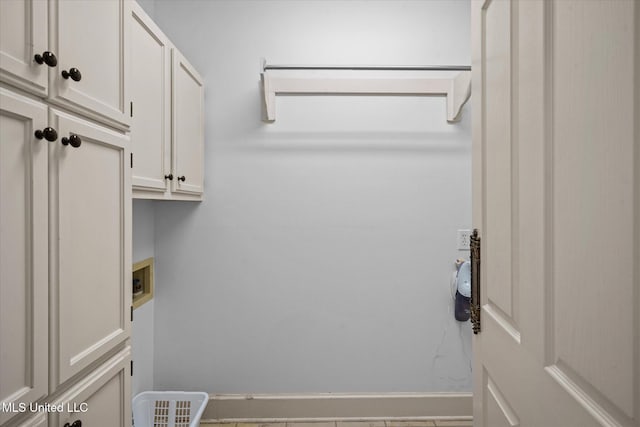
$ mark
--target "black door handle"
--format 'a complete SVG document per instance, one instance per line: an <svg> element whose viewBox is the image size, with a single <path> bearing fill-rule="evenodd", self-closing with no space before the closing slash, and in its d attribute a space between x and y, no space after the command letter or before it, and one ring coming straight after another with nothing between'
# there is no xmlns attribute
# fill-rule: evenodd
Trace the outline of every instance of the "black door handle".
<svg viewBox="0 0 640 427"><path fill-rule="evenodd" d="M181 176L177 178L179 180L177 181L181 181L183 182L187 179L186 178L185 176Z"/></svg>
<svg viewBox="0 0 640 427"><path fill-rule="evenodd" d="M168 174L167 176L166 174L164 178L169 180L172 181L174 177L173 174Z"/></svg>
<svg viewBox="0 0 640 427"><path fill-rule="evenodd" d="M50 67L55 67L57 64L57 59L55 55L51 52L49 51L45 51L42 55L38 54L34 55L34 61L39 64L42 65L43 63L49 66Z"/></svg>
<svg viewBox="0 0 640 427"><path fill-rule="evenodd" d="M70 78L74 81L80 81L82 77L81 72L76 68L70 68L69 71L65 70L62 71L61 74L64 79L66 79Z"/></svg>
<svg viewBox="0 0 640 427"><path fill-rule="evenodd" d="M65 137L61 138L61 143L66 146L70 145L75 148L81 147L80 146L82 142L81 138L78 135L74 134L70 134L69 138Z"/></svg>
<svg viewBox="0 0 640 427"><path fill-rule="evenodd" d="M471 289L470 314L472 325L473 333L478 334L481 330L481 311L480 286L481 250L481 239L477 229L474 229L470 237L470 251L471 273Z"/></svg>
<svg viewBox="0 0 640 427"><path fill-rule="evenodd" d="M56 130L50 127L47 127L42 130L37 130L34 132L34 136L38 139L43 139L43 138L50 142L54 141L56 140L58 136Z"/></svg>

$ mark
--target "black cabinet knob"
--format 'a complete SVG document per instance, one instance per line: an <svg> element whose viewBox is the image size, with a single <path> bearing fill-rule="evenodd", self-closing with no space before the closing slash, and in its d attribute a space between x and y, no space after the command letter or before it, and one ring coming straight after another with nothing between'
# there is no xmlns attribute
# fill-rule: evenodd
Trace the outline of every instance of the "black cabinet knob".
<svg viewBox="0 0 640 427"><path fill-rule="evenodd" d="M168 174L167 176L166 174L164 178L169 180L172 181L174 177L173 174Z"/></svg>
<svg viewBox="0 0 640 427"><path fill-rule="evenodd" d="M185 176L181 176L177 178L179 180L177 181L181 181L183 182L187 179L186 178Z"/></svg>
<svg viewBox="0 0 640 427"><path fill-rule="evenodd" d="M66 146L70 145L75 148L81 147L80 146L82 142L81 139L78 135L74 134L70 134L69 138L65 137L61 138L61 143Z"/></svg>
<svg viewBox="0 0 640 427"><path fill-rule="evenodd" d="M43 138L50 142L52 142L56 140L58 136L56 130L50 127L47 127L42 130L37 130L34 132L34 136L38 139L43 139Z"/></svg>
<svg viewBox="0 0 640 427"><path fill-rule="evenodd" d="M34 55L34 61L39 64L42 65L43 63L49 66L50 67L55 67L57 64L57 58L52 52L46 51L41 55L39 54Z"/></svg>
<svg viewBox="0 0 640 427"><path fill-rule="evenodd" d="M82 427L82 423L81 420L77 420L72 423L73 424L65 423L63 427Z"/></svg>
<svg viewBox="0 0 640 427"><path fill-rule="evenodd" d="M69 71L65 70L62 71L61 74L64 79L66 79L70 78L74 81L80 81L82 77L81 72L76 68L70 68Z"/></svg>

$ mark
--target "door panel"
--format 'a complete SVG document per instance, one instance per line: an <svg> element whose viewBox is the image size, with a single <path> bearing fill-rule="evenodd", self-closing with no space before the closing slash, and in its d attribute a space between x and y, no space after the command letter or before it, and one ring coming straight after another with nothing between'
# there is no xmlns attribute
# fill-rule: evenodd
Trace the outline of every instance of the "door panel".
<svg viewBox="0 0 640 427"><path fill-rule="evenodd" d="M34 138L34 130L47 127L47 109L45 105L0 88L0 192L2 199L0 206L0 350L0 404L28 404L46 395L47 391L48 316L47 245L48 210L47 203L47 154L49 141ZM0 414L0 424L12 417L16 413L2 410Z"/></svg>
<svg viewBox="0 0 640 427"><path fill-rule="evenodd" d="M132 98L135 109L132 120L131 137L133 146L134 162L132 183L136 188L164 192L167 188L167 181L164 177L170 173L171 105L170 101L171 69L170 47L168 40L137 4L134 4L129 22L131 26L131 64Z"/></svg>
<svg viewBox="0 0 640 427"><path fill-rule="evenodd" d="M501 393L497 386L485 372L486 382L487 380L485 387L488 392L484 394L486 401L484 407L486 408L485 417L485 425L488 425L498 427L516 427L520 426L519 420L508 402L507 398Z"/></svg>
<svg viewBox="0 0 640 427"><path fill-rule="evenodd" d="M512 185L513 168L517 167L517 163L512 161L517 147L512 137L511 44L516 35L512 33L512 3L500 1L492 3L486 10L484 18L486 26L493 29L487 35L484 45L486 53L485 72L486 85L494 89L485 96L486 114L486 140L489 144L485 157L486 195L486 214L485 234L491 235L491 239L487 239L488 251L495 254L502 262L487 264L487 280L496 284L487 290L487 303L491 308L490 315L496 316L505 327L518 336L515 316L517 309L516 293L513 271L513 231L512 216L514 208Z"/></svg>
<svg viewBox="0 0 640 427"><path fill-rule="evenodd" d="M547 361L577 383L589 384L601 393L597 400L607 399L629 417L633 416L633 379L640 375L640 366L634 364L632 346L638 325L633 323L636 307L633 300L634 276L632 267L638 260L634 247L634 222L639 214L634 211L634 150L638 143L634 136L634 100L632 88L637 84L638 69L634 71L633 41L634 37L634 6L631 1L614 7L606 2L597 2L588 6L577 3L560 1L553 5L553 85L552 166L553 186L552 246L554 273L551 287L554 311L552 359Z"/></svg>
<svg viewBox="0 0 640 427"><path fill-rule="evenodd" d="M172 191L179 193L194 193L198 194L203 192L204 168L204 116L204 88L202 79L181 54L173 48L173 66L172 70L173 80L172 94L173 110L173 140L172 144L173 156L173 168L175 177L172 183ZM180 177L186 178L182 181Z"/></svg>
<svg viewBox="0 0 640 427"><path fill-rule="evenodd" d="M47 2L36 0L2 0L0 4L0 80L42 96L46 95L48 84L48 65L38 65L34 60L34 55L48 50L48 27Z"/></svg>
<svg viewBox="0 0 640 427"><path fill-rule="evenodd" d="M49 6L53 8L52 29L50 43L57 53L59 62L57 67L50 72L50 100L80 113L118 128L126 129L130 124L129 110L129 99L127 92L125 67L128 45L128 26L124 24L130 0L97 1L52 0ZM81 72L80 82L62 78L61 71L76 68Z"/></svg>
<svg viewBox="0 0 640 427"><path fill-rule="evenodd" d="M486 155L487 207L486 233L492 234L492 239L488 240L489 250L495 253L504 262L487 265L487 279L499 285L488 290L487 298L510 319L512 317L511 226L511 209L503 209L511 206L511 103L510 78L511 56L510 52L511 28L510 22L511 4L507 2L494 2L485 13L486 26L493 29L486 37L485 46L487 59L485 63L487 84L494 89L486 95L486 139L492 144Z"/></svg>
<svg viewBox="0 0 640 427"><path fill-rule="evenodd" d="M77 148L57 143L51 147L51 173L54 225L52 242L58 246L51 252L59 255L53 261L55 309L57 321L58 384L67 380L128 337L130 333L129 307L131 303L130 288L131 266L125 261L129 259L129 232L131 213L129 166L129 139L123 135L92 124L58 111L52 111L52 122L57 123L61 138L74 134L79 135L83 143Z"/></svg>
<svg viewBox="0 0 640 427"><path fill-rule="evenodd" d="M640 256L640 86L640 4L633 1L600 2L570 1L492 1L473 2L474 170L474 223L480 225L482 238L481 304L482 332L474 338L475 374L474 417L478 426L612 426L639 427L640 423L640 301L638 260Z"/></svg>

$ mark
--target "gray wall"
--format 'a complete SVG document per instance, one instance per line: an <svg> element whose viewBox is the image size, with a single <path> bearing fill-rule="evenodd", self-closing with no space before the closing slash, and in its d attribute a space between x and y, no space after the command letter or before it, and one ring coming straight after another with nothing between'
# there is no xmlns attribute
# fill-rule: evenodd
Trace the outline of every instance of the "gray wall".
<svg viewBox="0 0 640 427"><path fill-rule="evenodd" d="M135 309L132 330L132 356L135 366L132 382L133 396L143 391L154 390L154 374L153 370L154 360L154 299ZM145 200L133 200L133 243L132 254L134 263L154 256L154 243L155 227L153 202Z"/></svg>
<svg viewBox="0 0 640 427"><path fill-rule="evenodd" d="M137 2L150 17L155 20L155 4L156 0L136 0Z"/></svg>
<svg viewBox="0 0 640 427"><path fill-rule="evenodd" d="M195 390L224 393L471 391L470 328L454 320L449 284L455 258L465 254L456 250L456 229L470 227L470 107L465 107L461 124L446 124L444 98L382 97L278 97L278 120L272 124L262 123L259 87L259 58L266 57L270 63L423 65L427 64L470 64L469 1L274 1L169 1L157 0L155 4L155 21L202 74L206 82L206 192L204 203L166 202L156 204L155 388Z"/></svg>

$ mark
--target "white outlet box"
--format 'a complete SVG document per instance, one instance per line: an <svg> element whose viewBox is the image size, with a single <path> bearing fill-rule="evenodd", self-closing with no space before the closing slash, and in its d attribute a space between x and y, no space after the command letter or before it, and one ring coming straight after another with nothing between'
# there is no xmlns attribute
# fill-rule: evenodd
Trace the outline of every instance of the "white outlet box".
<svg viewBox="0 0 640 427"><path fill-rule="evenodd" d="M458 233L457 234L458 250L469 250L470 248L470 240L471 230L467 229L461 229L456 232Z"/></svg>

